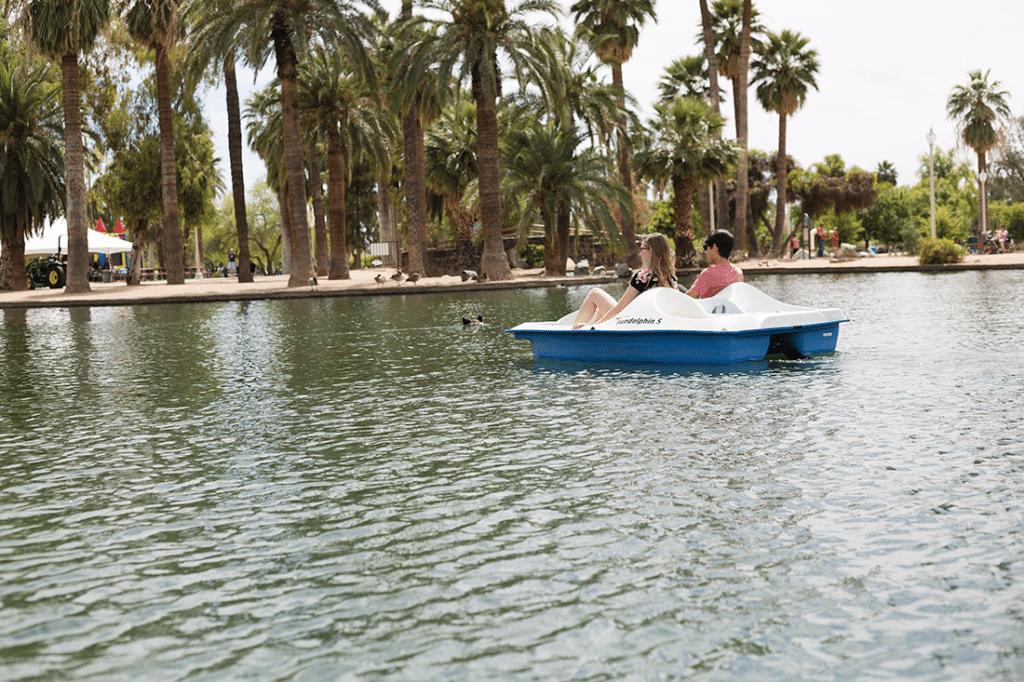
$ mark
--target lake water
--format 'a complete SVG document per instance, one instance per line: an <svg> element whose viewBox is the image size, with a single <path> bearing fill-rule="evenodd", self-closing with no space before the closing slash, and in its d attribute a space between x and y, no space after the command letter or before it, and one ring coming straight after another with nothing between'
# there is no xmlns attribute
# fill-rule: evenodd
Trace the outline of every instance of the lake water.
<svg viewBox="0 0 1024 682"><path fill-rule="evenodd" d="M584 288L391 297L0 311L0 679L5 680L838 680L1024 680L1024 271L977 271L946 274L902 273L749 277L748 281L787 303L842 308L853 321L842 326L837 353L823 358L722 368L588 365L533 361L527 344L502 332L521 321L557 318L583 301ZM481 313L487 325L464 329L460 319Z"/></svg>

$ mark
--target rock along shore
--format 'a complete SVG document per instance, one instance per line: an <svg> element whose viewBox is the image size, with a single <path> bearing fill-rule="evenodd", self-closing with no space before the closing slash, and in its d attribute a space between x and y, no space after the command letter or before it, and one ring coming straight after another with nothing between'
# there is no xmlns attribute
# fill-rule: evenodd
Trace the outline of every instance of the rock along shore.
<svg viewBox="0 0 1024 682"><path fill-rule="evenodd" d="M457 276L421 278L416 284L390 281L391 267L350 270L351 279L345 280L319 279L315 286L287 288L288 276L256 276L255 283L241 284L234 278L218 277L186 280L182 285L170 285L159 281L128 287L121 283L92 283L90 293L66 294L63 290L39 289L17 292L0 292L0 309L55 307L142 305L146 304L356 296L401 295L419 293L441 293L555 286L593 286L614 281L614 276L562 277L544 277L540 269L514 270L514 279L501 282L464 282ZM801 260L750 259L737 264L748 274L809 274L907 271L942 272L983 269L1024 269L1024 252L989 255L969 255L958 265L920 266L916 257L883 255L842 261L820 258ZM377 283L374 278L379 272L389 279L383 284ZM696 274L699 269L679 273Z"/></svg>

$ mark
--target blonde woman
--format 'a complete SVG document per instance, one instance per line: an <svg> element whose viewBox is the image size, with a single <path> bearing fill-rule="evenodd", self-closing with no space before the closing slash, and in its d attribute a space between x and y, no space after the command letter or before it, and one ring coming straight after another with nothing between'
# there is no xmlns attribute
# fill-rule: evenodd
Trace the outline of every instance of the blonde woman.
<svg viewBox="0 0 1024 682"><path fill-rule="evenodd" d="M597 288L591 290L584 301L573 323L573 329L579 329L588 325L595 325L613 318L641 293L653 287L662 286L673 288L677 287L670 244L665 234L654 233L644 237L639 248L642 263L640 269L634 272L626 291L618 302L604 290Z"/></svg>

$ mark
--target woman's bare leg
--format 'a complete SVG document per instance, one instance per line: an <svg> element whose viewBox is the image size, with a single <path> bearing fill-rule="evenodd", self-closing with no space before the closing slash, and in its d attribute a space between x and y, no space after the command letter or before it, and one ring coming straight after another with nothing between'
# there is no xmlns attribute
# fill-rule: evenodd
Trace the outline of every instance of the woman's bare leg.
<svg viewBox="0 0 1024 682"><path fill-rule="evenodd" d="M598 288L594 288L589 292L580 309L573 323L573 328L575 329L595 322L614 307L617 302L613 297L603 290Z"/></svg>

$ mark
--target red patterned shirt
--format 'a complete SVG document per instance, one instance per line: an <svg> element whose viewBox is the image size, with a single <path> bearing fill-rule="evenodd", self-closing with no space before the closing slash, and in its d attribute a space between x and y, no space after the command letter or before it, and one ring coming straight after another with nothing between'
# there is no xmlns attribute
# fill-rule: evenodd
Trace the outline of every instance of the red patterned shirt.
<svg viewBox="0 0 1024 682"><path fill-rule="evenodd" d="M743 282L743 271L730 262L726 261L705 269L698 277L688 293L696 294L696 298L707 298L713 296L732 283Z"/></svg>

